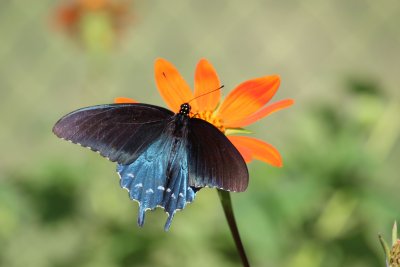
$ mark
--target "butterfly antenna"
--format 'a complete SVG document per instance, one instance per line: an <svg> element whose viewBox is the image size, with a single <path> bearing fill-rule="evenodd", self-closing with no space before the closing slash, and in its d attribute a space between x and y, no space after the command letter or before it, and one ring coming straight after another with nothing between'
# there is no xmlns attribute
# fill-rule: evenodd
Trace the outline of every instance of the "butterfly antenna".
<svg viewBox="0 0 400 267"><path fill-rule="evenodd" d="M197 96L186 103L189 103L194 100L201 97L209 94L222 89L224 86L223 84L222 86L221 86L218 88L211 91L205 93L198 96Z"/></svg>
<svg viewBox="0 0 400 267"><path fill-rule="evenodd" d="M189 103L194 100L198 98L209 94L222 89L225 86L223 85L218 88L205 93L193 98L193 99L190 100L186 103ZM166 72L162 72L162 74L171 87L175 89L171 82L167 77L165 73Z"/></svg>

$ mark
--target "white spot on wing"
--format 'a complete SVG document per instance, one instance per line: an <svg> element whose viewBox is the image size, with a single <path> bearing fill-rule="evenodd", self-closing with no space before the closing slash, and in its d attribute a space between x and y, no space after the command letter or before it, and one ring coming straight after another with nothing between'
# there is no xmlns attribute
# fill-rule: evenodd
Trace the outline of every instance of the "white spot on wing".
<svg viewBox="0 0 400 267"><path fill-rule="evenodd" d="M132 173L128 173L127 175L128 177L132 177L133 179L134 175Z"/></svg>
<svg viewBox="0 0 400 267"><path fill-rule="evenodd" d="M169 188L167 188L166 192L171 192L171 189Z"/></svg>
<svg viewBox="0 0 400 267"><path fill-rule="evenodd" d="M174 199L176 199L176 195L175 197L174 193L170 196Z"/></svg>
<svg viewBox="0 0 400 267"><path fill-rule="evenodd" d="M164 190L166 189L162 186L158 186L157 189L160 190Z"/></svg>
<svg viewBox="0 0 400 267"><path fill-rule="evenodd" d="M179 193L180 198L181 197L184 197L183 193Z"/></svg>
<svg viewBox="0 0 400 267"><path fill-rule="evenodd" d="M143 184L142 183L139 183L134 186L138 188L143 187Z"/></svg>
<svg viewBox="0 0 400 267"><path fill-rule="evenodd" d="M151 189L149 189L145 191L147 192L145 193L153 193L155 192Z"/></svg>

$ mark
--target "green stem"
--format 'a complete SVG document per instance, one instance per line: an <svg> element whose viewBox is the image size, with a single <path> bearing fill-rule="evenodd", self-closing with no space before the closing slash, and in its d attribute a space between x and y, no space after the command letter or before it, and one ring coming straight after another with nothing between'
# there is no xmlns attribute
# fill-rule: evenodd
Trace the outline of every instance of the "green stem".
<svg viewBox="0 0 400 267"><path fill-rule="evenodd" d="M229 226L239 255L242 261L243 266L246 267L250 267L249 262L244 249L240 236L234 215L230 194L229 192L221 190L218 190L219 197Z"/></svg>

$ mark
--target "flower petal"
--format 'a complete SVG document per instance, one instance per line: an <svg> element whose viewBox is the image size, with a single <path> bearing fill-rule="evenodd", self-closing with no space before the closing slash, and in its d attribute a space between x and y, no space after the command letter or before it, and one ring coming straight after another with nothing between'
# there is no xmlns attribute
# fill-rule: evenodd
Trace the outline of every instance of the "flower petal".
<svg viewBox="0 0 400 267"><path fill-rule="evenodd" d="M274 103L270 105L269 105L255 113L241 120L233 121L229 121L229 125L225 125L225 127L230 127L234 128L239 127L243 127L249 125L262 118L282 109L289 107L294 104L294 100L290 99L286 99Z"/></svg>
<svg viewBox="0 0 400 267"><path fill-rule="evenodd" d="M241 148L246 148L251 151L252 158L260 160L277 167L282 167L283 165L281 156L277 149L273 147L273 146L258 139L242 136L228 136L229 140L238 148L243 149ZM241 154L243 152L240 150Z"/></svg>
<svg viewBox="0 0 400 267"><path fill-rule="evenodd" d="M232 143L240 153L243 158L247 164L248 163L251 162L253 158L252 155L252 151L240 142L240 139L238 142L236 139L237 136L227 136L227 137Z"/></svg>
<svg viewBox="0 0 400 267"><path fill-rule="evenodd" d="M163 59L157 59L155 63L155 78L158 89L161 95L168 106L172 111L177 112L179 111L181 104L186 103L194 98L193 94L190 89L190 88L178 71L171 63ZM191 103L192 109L196 110L197 106L195 102Z"/></svg>
<svg viewBox="0 0 400 267"><path fill-rule="evenodd" d="M272 76L267 76L250 80L241 84L230 93L222 104L218 112L218 116L223 120L226 127L231 127L230 123L246 119L246 118L259 110L271 99L278 89L280 82L280 76L274 75Z"/></svg>
<svg viewBox="0 0 400 267"><path fill-rule="evenodd" d="M201 59L197 65L196 69L195 74L194 95L196 98L197 105L200 110L197 111L214 111L219 103L221 96L221 90L217 90L215 90L220 88L220 82L216 72L212 65L205 59ZM217 91L212 92L213 90Z"/></svg>
<svg viewBox="0 0 400 267"><path fill-rule="evenodd" d="M118 97L114 99L114 103L118 104L129 103L137 103L139 102L135 100L130 98L122 97Z"/></svg>

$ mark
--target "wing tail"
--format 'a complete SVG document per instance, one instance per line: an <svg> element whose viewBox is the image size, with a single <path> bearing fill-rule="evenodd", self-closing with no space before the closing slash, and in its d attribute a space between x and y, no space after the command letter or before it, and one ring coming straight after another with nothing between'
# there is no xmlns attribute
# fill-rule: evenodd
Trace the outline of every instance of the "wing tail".
<svg viewBox="0 0 400 267"><path fill-rule="evenodd" d="M174 141L167 133L146 149L146 151L139 156L136 161L128 165L118 164L117 171L121 178L120 183L121 187L126 188L129 193L129 197L139 203L138 225L143 227L146 210L153 210L157 207L163 208L168 215L168 218L165 225L165 230L168 231L176 211L183 209L186 205L194 200L195 196L195 190L188 185L187 156L184 144L178 143L179 149L175 150L175 156L171 158L170 154Z"/></svg>

